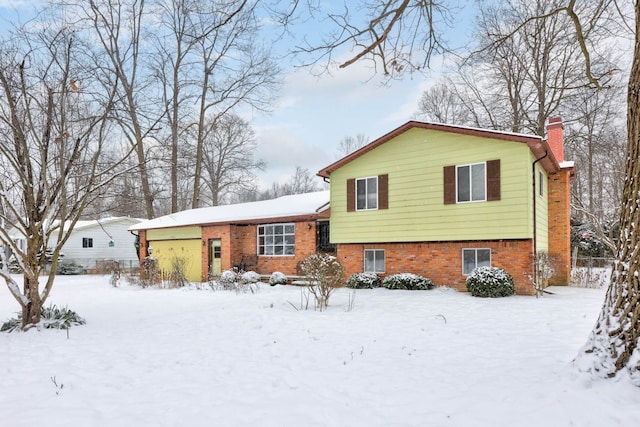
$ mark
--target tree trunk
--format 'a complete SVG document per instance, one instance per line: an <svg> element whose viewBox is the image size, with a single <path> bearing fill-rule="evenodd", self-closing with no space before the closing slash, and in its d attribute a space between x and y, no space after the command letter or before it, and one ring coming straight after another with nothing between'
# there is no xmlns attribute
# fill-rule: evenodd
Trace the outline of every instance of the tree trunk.
<svg viewBox="0 0 640 427"><path fill-rule="evenodd" d="M23 330L27 330L34 326L40 322L41 309L43 301L40 300L38 279L30 278L25 275L24 280L24 293L29 300L27 304L22 307L22 320Z"/></svg>
<svg viewBox="0 0 640 427"><path fill-rule="evenodd" d="M629 80L627 116L628 136L627 156L622 206L620 217L620 233L617 248L617 252L609 288L598 320L586 344L574 362L579 369L590 373L596 377L612 377L622 370L627 370L634 384L640 386L640 351L637 346L640 332L640 234L638 228L640 224L640 33L640 2L635 2L636 36L634 56Z"/></svg>

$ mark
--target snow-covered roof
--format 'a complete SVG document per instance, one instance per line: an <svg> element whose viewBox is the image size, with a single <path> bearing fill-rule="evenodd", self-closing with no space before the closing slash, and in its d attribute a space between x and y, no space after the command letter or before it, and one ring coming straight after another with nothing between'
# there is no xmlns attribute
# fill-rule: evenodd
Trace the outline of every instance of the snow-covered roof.
<svg viewBox="0 0 640 427"><path fill-rule="evenodd" d="M571 168L575 166L575 162L573 161L561 161L563 162L559 162L559 164L560 168L564 169L565 168Z"/></svg>
<svg viewBox="0 0 640 427"><path fill-rule="evenodd" d="M273 218L279 218L314 215L329 208L329 190L311 193L283 196L275 199L253 202L193 209L175 213L149 220L134 225L128 230L144 230L204 224L238 222L256 220L267 220Z"/></svg>
<svg viewBox="0 0 640 427"><path fill-rule="evenodd" d="M78 230L99 225L104 226L108 224L120 222L129 222L133 223L145 221L145 220L140 218L122 217L109 217L96 220L78 220L73 230Z"/></svg>

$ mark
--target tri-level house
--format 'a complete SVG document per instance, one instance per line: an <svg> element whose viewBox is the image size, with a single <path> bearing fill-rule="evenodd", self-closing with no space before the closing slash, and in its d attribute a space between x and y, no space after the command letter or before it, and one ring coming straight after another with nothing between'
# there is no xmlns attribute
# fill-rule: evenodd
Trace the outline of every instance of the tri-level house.
<svg viewBox="0 0 640 427"><path fill-rule="evenodd" d="M534 254L547 253L556 271L548 284L563 285L568 283L570 271L570 206L569 183L574 171L573 163L564 160L563 125L560 117L549 120L547 139L537 136L457 126L411 121L319 171L318 175L330 183L330 241L337 246L337 255L349 274L364 271L385 275L408 272L424 275L439 285L446 285L464 290L466 277L475 267L488 265L505 268L514 278L517 294L534 294Z"/></svg>

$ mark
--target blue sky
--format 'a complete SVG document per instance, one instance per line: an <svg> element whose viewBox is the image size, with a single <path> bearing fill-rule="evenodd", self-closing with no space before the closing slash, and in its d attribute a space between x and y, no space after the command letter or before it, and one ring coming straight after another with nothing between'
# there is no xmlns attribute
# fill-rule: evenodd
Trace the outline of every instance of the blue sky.
<svg viewBox="0 0 640 427"><path fill-rule="evenodd" d="M443 62L438 58L434 58L432 71L426 74L407 75L403 80L384 83L381 77L373 76L365 63L358 63L341 70L336 69L318 78L305 69L294 69L289 62L282 64L285 82L272 114L257 113L247 116L255 131L258 141L257 156L267 163L267 171L257 174L262 186L267 187L274 181L284 182L292 175L298 165L314 173L336 160L338 145L344 137L362 134L373 140L412 119L423 91L437 76ZM32 14L36 1L22 0L0 0L0 29L5 28L16 19L25 22ZM459 0L464 7L457 16L458 20L468 23L473 15L475 1ZM466 37L467 26L458 25L456 32L452 31L448 37L453 45L461 45L460 35ZM306 32L320 34L319 22L306 22L303 28ZM335 6L340 0L324 0ZM286 45L278 49L287 49Z"/></svg>

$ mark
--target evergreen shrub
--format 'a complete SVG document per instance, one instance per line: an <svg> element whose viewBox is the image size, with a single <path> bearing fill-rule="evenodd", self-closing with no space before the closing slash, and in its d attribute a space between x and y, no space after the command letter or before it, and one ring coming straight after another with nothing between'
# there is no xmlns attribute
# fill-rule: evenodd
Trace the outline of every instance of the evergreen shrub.
<svg viewBox="0 0 640 427"><path fill-rule="evenodd" d="M515 288L512 276L505 270L501 268L484 266L476 268L467 278L466 283L467 290L474 296L479 297L489 297L493 298L509 296L515 294Z"/></svg>
<svg viewBox="0 0 640 427"><path fill-rule="evenodd" d="M429 279L419 275L410 273L401 273L388 276L382 281L382 286L388 289L413 290L428 290L434 288L434 283Z"/></svg>
<svg viewBox="0 0 640 427"><path fill-rule="evenodd" d="M287 277L284 273L276 271L277 272L273 272L269 279L269 283L271 286L282 285L286 285L288 281Z"/></svg>
<svg viewBox="0 0 640 427"><path fill-rule="evenodd" d="M353 289L371 289L383 286L380 277L376 273L368 272L358 273L353 274L347 279L346 286Z"/></svg>

